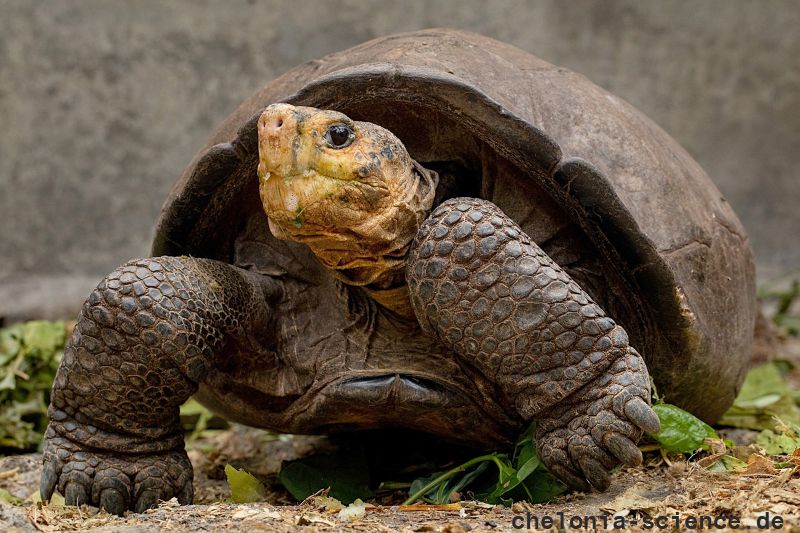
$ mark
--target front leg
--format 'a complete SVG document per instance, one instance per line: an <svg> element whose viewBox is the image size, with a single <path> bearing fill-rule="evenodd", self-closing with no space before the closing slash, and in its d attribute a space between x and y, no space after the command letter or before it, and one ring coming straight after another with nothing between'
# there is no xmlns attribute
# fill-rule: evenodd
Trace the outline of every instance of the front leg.
<svg viewBox="0 0 800 533"><path fill-rule="evenodd" d="M650 382L643 358L629 344L626 332L603 312L588 295L508 217L488 200L456 198L439 206L421 227L410 250L407 277L413 308L424 330L438 338L496 382L524 420L537 419L536 444L543 461L551 471L574 488L589 489L585 479L601 491L609 485L609 470L620 462L635 465L643 460L636 444L643 431L658 432L659 420L650 407Z"/></svg>
<svg viewBox="0 0 800 533"><path fill-rule="evenodd" d="M183 434L179 421L179 408L197 389L214 358L228 341L247 342L248 332L263 330L270 319L268 303L278 289L250 273L216 261L186 257L161 257L133 261L117 269L99 284L86 301L65 351L54 385L49 413L50 423L45 436L41 490L42 499L49 499L56 487L71 505L91 503L118 515L129 509L139 512L176 495L181 503L192 503L192 468L184 450Z"/></svg>

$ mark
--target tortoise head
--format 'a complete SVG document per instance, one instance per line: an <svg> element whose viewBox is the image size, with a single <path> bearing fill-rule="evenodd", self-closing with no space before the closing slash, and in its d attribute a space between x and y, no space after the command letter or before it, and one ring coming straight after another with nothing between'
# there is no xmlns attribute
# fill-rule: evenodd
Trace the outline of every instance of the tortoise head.
<svg viewBox="0 0 800 533"><path fill-rule="evenodd" d="M274 103L265 109L258 121L259 155L258 171L261 200L274 236L307 244L321 261L345 281L357 285L394 286L401 278L408 246L431 207L435 190L436 176L415 163L397 137L387 130L372 123L355 121L340 112Z"/></svg>

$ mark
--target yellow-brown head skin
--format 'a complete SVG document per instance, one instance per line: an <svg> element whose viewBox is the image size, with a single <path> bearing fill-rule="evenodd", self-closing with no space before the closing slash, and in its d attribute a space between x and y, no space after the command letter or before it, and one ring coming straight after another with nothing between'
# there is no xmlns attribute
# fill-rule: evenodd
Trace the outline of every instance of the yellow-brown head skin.
<svg viewBox="0 0 800 533"><path fill-rule="evenodd" d="M275 237L304 243L341 279L351 284L385 288L396 286L403 278L402 273L408 248L417 230L430 210L437 178L415 164L400 141L390 131L371 123L354 121L340 112L274 103L264 111L258 120L260 197Z"/></svg>

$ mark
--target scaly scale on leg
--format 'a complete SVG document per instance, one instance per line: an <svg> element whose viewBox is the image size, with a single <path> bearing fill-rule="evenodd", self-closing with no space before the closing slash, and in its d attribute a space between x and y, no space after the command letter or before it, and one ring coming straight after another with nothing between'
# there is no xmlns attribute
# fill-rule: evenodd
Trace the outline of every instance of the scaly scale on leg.
<svg viewBox="0 0 800 533"><path fill-rule="evenodd" d="M658 431L658 419L649 406L650 391L648 374L641 356L629 345L626 332L607 317L582 289L492 203L480 199L456 198L441 204L420 228L409 255L407 276L413 307L423 327L494 380L515 405L519 414L526 420L537 419L537 447L547 467L575 488L588 489L584 476L599 490L608 487L608 471L620 461L629 464L641 463L641 455L636 445L642 430Z"/></svg>
<svg viewBox="0 0 800 533"><path fill-rule="evenodd" d="M204 259L165 257L132 261L116 270L98 285L85 303L55 379L49 413L50 423L45 436L41 496L48 500L56 488L65 496L67 504L91 503L119 515L130 508L139 512L175 495L183 503L192 503L192 468L184 451L183 434L179 422L179 406L196 390L213 357L227 337L244 336L248 324L266 314L266 300L261 284L251 281L250 274L226 264Z"/></svg>

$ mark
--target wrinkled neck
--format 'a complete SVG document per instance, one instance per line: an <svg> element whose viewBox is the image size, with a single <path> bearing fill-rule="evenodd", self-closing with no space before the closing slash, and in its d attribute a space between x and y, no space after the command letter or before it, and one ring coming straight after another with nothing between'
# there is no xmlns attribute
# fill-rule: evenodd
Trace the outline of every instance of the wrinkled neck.
<svg viewBox="0 0 800 533"><path fill-rule="evenodd" d="M361 287L377 302L400 315L410 318L414 316L406 286L405 271L408 253L412 242L419 228L431 210L438 182L438 174L414 162L412 173L404 183L404 188L391 204L357 227L349 228L342 234L316 239L303 239L319 259L338 279L347 284Z"/></svg>

